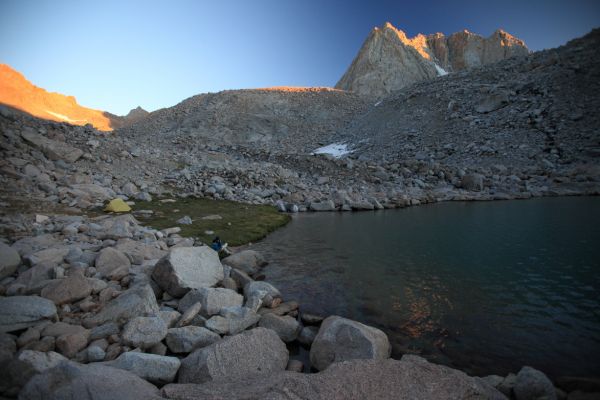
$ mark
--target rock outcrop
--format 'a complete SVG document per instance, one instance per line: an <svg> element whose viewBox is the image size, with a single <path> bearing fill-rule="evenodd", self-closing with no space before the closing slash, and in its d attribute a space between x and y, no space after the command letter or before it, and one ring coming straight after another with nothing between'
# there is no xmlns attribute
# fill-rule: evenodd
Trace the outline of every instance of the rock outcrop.
<svg viewBox="0 0 600 400"><path fill-rule="evenodd" d="M373 399L423 400L438 399L451 399L464 400L471 399L506 400L505 396L482 381L468 376L462 372L443 366L432 364L417 356L405 356L400 360L389 360L352 361L335 364L326 370L317 374L301 374L290 372L278 372L232 381L219 381L200 384L173 384L165 386L161 391L166 398L183 400L203 398L226 399L278 399L319 400L342 399L346 400Z"/></svg>
<svg viewBox="0 0 600 400"><path fill-rule="evenodd" d="M527 55L529 52L524 42L501 30L497 30L488 38L466 31L455 33L447 37L441 33L429 35L420 34L412 38L408 38L405 33L388 22L382 28L374 27L347 71L336 85L338 89L349 90L364 95L379 97L417 82L435 78L453 71L458 71L499 61L516 55Z"/></svg>

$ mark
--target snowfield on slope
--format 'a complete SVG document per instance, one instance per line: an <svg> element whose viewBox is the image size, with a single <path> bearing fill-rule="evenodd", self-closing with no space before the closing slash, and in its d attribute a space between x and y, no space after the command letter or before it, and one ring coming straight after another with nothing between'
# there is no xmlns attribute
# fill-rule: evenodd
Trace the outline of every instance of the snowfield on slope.
<svg viewBox="0 0 600 400"><path fill-rule="evenodd" d="M335 143L325 146L321 147L315 150L311 155L322 154L328 154L336 158L339 158L347 154L351 153L346 144L340 143Z"/></svg>

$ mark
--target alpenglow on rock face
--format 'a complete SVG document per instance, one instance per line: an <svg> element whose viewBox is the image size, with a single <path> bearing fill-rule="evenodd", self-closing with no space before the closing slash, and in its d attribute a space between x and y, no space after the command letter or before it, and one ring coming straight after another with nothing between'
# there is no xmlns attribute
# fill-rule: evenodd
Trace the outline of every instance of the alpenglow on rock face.
<svg viewBox="0 0 600 400"><path fill-rule="evenodd" d="M514 56L528 55L529 51L524 42L501 30L496 30L488 39L466 30L447 36L441 33L426 35L421 34L409 39L405 33L388 22L382 27L373 29L350 66L335 87L339 89L354 91L359 94L378 97L420 81L431 79L449 72L458 71L499 61Z"/></svg>

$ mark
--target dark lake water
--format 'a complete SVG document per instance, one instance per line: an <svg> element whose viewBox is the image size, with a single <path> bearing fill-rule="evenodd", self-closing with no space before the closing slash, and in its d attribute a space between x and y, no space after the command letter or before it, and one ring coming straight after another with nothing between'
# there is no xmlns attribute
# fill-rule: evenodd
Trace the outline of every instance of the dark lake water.
<svg viewBox="0 0 600 400"><path fill-rule="evenodd" d="M516 373L522 365L530 365L554 377L563 375L600 376L600 198L572 197L496 202L452 202L388 211L353 213L317 213L298 215L290 224L252 247L266 254L270 263L264 271L268 280L281 290L285 298L299 300L302 310L326 315L337 314L381 328L390 336L395 358L407 352L421 354L432 361L459 368L473 375Z"/></svg>

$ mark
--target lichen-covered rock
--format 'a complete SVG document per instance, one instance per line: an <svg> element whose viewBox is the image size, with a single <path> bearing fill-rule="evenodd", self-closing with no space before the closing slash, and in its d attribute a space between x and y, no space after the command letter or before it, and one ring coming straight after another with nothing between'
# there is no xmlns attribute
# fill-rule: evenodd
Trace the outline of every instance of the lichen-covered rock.
<svg viewBox="0 0 600 400"><path fill-rule="evenodd" d="M160 259L156 265L152 274L154 281L164 290L172 296L177 297L181 297L187 293L190 289L196 289L213 286L224 278L223 267L216 252L208 247L205 246L201 247L184 247L172 248L169 254Z"/></svg>
<svg viewBox="0 0 600 400"><path fill-rule="evenodd" d="M330 316L324 320L315 339L312 344L310 355L311 366L319 370L323 370L333 363L357 359L385 359L390 357L391 351L391 345L385 333L380 330L355 321L337 316Z"/></svg>
<svg viewBox="0 0 600 400"><path fill-rule="evenodd" d="M267 374L285 370L288 360L288 351L285 345L273 331L265 328L256 328L225 339L211 345L195 351L182 361L178 381L182 383L201 383L213 380L227 380L231 382L256 374Z"/></svg>

